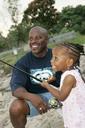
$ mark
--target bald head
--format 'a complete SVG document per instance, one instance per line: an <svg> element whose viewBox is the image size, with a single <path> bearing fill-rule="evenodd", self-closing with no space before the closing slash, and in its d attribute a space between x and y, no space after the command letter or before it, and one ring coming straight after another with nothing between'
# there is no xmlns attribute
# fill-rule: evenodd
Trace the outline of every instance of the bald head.
<svg viewBox="0 0 85 128"><path fill-rule="evenodd" d="M42 56L46 55L47 51L48 36L48 33L46 29L39 26L36 26L32 28L29 33L29 45L31 49L33 54L38 57L42 57Z"/></svg>
<svg viewBox="0 0 85 128"><path fill-rule="evenodd" d="M29 33L29 35L32 31L36 31L42 34L48 39L48 32L45 28L38 26L36 26L32 28L31 29Z"/></svg>

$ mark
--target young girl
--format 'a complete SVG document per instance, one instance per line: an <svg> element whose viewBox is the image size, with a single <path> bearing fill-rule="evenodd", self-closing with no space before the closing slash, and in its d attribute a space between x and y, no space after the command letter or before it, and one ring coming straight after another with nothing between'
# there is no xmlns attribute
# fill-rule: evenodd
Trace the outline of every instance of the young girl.
<svg viewBox="0 0 85 128"><path fill-rule="evenodd" d="M58 89L53 87L52 85L45 81L41 83L41 87L42 86L48 90L50 92L51 92L54 97L59 100L62 101L63 104L62 109L63 110L64 126L66 128L85 128L85 84L80 73L79 69L77 67L78 61L79 63L80 53L84 51L82 51L82 46L77 45L70 43L61 43L63 44L59 44L56 48L54 48L52 52L53 56L52 61L51 60L52 67L54 71L61 71L63 72L61 77L60 88Z"/></svg>

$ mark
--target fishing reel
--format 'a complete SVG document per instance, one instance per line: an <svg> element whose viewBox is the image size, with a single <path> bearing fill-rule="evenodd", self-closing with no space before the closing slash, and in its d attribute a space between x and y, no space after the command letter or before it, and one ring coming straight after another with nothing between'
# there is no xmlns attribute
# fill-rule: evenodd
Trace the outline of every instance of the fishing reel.
<svg viewBox="0 0 85 128"><path fill-rule="evenodd" d="M56 108L54 109L58 108L61 108L62 107L62 103L59 101L54 97L50 99L49 99L48 103L50 108Z"/></svg>

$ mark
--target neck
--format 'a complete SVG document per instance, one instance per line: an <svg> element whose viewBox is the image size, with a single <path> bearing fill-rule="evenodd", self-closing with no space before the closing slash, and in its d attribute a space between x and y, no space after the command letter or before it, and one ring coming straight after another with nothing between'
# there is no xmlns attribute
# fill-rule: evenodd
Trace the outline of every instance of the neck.
<svg viewBox="0 0 85 128"><path fill-rule="evenodd" d="M48 50L47 48L45 49L44 49L39 53L34 53L34 56L39 57L44 57L46 54Z"/></svg>

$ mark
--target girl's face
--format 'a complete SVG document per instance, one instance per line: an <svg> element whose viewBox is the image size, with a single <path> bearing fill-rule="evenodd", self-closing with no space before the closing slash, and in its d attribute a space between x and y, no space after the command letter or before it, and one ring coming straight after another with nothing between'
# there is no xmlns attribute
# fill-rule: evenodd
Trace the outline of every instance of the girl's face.
<svg viewBox="0 0 85 128"><path fill-rule="evenodd" d="M68 55L67 56L68 52L66 55L66 50L61 48L62 49L58 48L56 48L52 50L52 54L53 56L51 61L52 69L55 71L62 71L63 72L68 69L68 68L70 64L70 59Z"/></svg>

